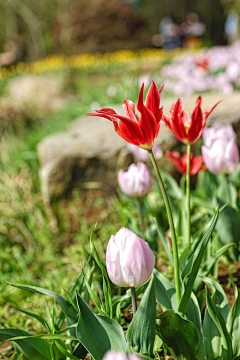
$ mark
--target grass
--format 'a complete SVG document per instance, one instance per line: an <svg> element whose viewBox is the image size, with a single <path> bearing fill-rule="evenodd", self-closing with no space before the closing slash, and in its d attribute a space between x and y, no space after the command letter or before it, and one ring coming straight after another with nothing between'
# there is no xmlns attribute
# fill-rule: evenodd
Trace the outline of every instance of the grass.
<svg viewBox="0 0 240 360"><path fill-rule="evenodd" d="M81 271L82 260L87 257L89 237L95 222L90 222L82 216L81 201L81 191L75 189L67 211L62 206L59 213L64 225L59 234L53 234L50 229L40 191L40 184L38 176L39 165L36 146L44 137L52 133L66 130L69 123L77 117L89 112L91 103L97 100L102 106L112 103L122 102L124 89L130 88L130 82L126 80L124 88L115 81L118 90L113 98L109 98L106 93L106 89L113 82L113 78L98 75L90 77L82 76L76 82L76 91L75 98L60 111L45 113L36 109L32 112L33 122L30 127L20 127L16 134L10 126L1 140L0 169L0 245L1 249L0 262L0 322L8 327L20 327L35 330L36 322L28 319L26 315L16 311L15 307L32 309L37 307L41 313L44 307L43 298L17 289L7 285L5 281L16 283L25 283L47 288L64 294L62 287L68 290ZM101 224L95 234L95 241L99 244L104 244L123 224L123 218L117 214L116 210L112 204L107 212L100 218ZM94 205L101 210L103 199L97 198ZM73 230L72 217L76 219L81 218ZM133 101L137 95L137 85L132 91ZM2 94L5 88L1 82ZM35 123L35 117L42 120Z"/></svg>

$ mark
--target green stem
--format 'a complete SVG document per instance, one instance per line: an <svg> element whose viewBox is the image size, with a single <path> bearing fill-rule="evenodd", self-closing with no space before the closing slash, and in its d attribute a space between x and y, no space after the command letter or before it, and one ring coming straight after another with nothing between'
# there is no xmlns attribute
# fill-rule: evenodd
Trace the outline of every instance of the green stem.
<svg viewBox="0 0 240 360"><path fill-rule="evenodd" d="M137 310L137 305L136 296L136 292L134 287L131 287L131 294L132 302L133 316L134 316Z"/></svg>
<svg viewBox="0 0 240 360"><path fill-rule="evenodd" d="M138 211L139 218L140 224L140 228L142 236L143 239L144 237L144 226L143 217L141 203L139 199L140 198L136 198L136 200Z"/></svg>
<svg viewBox="0 0 240 360"><path fill-rule="evenodd" d="M231 205L231 195L229 181L229 177L226 173L226 175L224 175L226 180L226 185L228 200L229 205Z"/></svg>
<svg viewBox="0 0 240 360"><path fill-rule="evenodd" d="M162 193L166 208L171 234L173 251L174 265L174 275L178 304L180 303L181 295L180 285L179 264L178 249L176 235L173 220L172 214L170 206L168 197L158 168L156 161L152 152L152 150L148 150L151 159L160 187Z"/></svg>
<svg viewBox="0 0 240 360"><path fill-rule="evenodd" d="M190 253L191 241L191 222L190 215L191 217L190 199L190 170L191 152L191 146L189 143L187 146L187 163L186 182L186 186L187 204L187 239L189 251Z"/></svg>

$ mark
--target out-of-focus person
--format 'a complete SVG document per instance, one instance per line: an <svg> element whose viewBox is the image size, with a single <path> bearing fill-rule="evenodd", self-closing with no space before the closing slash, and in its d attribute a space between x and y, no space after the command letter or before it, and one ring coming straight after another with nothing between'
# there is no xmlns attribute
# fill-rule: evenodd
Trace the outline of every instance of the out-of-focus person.
<svg viewBox="0 0 240 360"><path fill-rule="evenodd" d="M159 27L159 31L162 41L162 47L165 49L170 50L175 49L181 47L181 40L179 32L179 27L170 16L165 16L160 22Z"/></svg>
<svg viewBox="0 0 240 360"><path fill-rule="evenodd" d="M231 44L236 41L239 37L239 16L237 12L233 10L229 12L224 26L225 34L228 44Z"/></svg>
<svg viewBox="0 0 240 360"><path fill-rule="evenodd" d="M199 17L198 14L194 13L189 13L186 18L186 19L180 26L180 34L182 38L182 46L186 48L197 48L201 46L202 42L201 38L205 32L206 30L206 25L199 21Z"/></svg>

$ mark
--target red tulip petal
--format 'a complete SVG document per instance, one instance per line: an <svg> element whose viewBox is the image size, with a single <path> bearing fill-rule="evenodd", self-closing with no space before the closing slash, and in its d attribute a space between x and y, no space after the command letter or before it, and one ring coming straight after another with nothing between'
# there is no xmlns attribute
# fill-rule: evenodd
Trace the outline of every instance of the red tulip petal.
<svg viewBox="0 0 240 360"><path fill-rule="evenodd" d="M130 143L137 146L141 145L145 143L145 139L141 131L137 125L133 121L131 127L124 123L124 122L120 120L116 122L114 122L114 126L115 130L118 134L120 136L125 140Z"/></svg>
<svg viewBox="0 0 240 360"><path fill-rule="evenodd" d="M162 118L165 124L168 129L172 130L171 122L170 118L165 116L166 115L162 115Z"/></svg>
<svg viewBox="0 0 240 360"><path fill-rule="evenodd" d="M156 121L158 121L160 114L160 108L159 110L160 104L160 97L157 86L156 85L154 81L153 81L148 91L147 97L146 100L146 108L152 112L152 113L155 117Z"/></svg>
<svg viewBox="0 0 240 360"><path fill-rule="evenodd" d="M135 113L135 107L134 103L130 100L126 99L123 104L123 107L127 116L132 120L138 123L139 122L139 118L138 117Z"/></svg>
<svg viewBox="0 0 240 360"><path fill-rule="evenodd" d="M164 85L160 88L159 93L160 94L164 86Z"/></svg>
<svg viewBox="0 0 240 360"><path fill-rule="evenodd" d="M145 139L145 144L149 145L150 146L153 144L155 139L157 135L157 129L159 129L158 125L160 120L158 121L157 122L153 114L143 103L143 92L144 84L143 84L139 94L137 105L137 107L141 115L139 121L139 125L146 140Z"/></svg>
<svg viewBox="0 0 240 360"><path fill-rule="evenodd" d="M211 111L206 112L203 114L204 122L204 127L206 123L206 121L208 117L219 103L223 102L221 101L217 102L210 110Z"/></svg>
<svg viewBox="0 0 240 360"><path fill-rule="evenodd" d="M192 159L190 169L190 174L191 176L195 175L201 170L202 170L203 161L203 157L200 155L201 156L197 156ZM203 170L205 170L204 168Z"/></svg>
<svg viewBox="0 0 240 360"><path fill-rule="evenodd" d="M134 121L129 118L119 115L112 109L107 108L103 108L95 113L89 114L87 115L97 116L105 118L113 122L115 129L116 132L125 140L137 146L146 143L145 139L140 128L139 129L138 123Z"/></svg>
<svg viewBox="0 0 240 360"><path fill-rule="evenodd" d="M191 124L188 131L188 139L190 144L194 142L201 136L203 129L205 125L203 121L203 116L201 108L202 102L202 101L201 97L198 97L197 101L192 114L191 119Z"/></svg>
<svg viewBox="0 0 240 360"><path fill-rule="evenodd" d="M183 113L184 109L180 99L178 99L172 108L172 130L175 136L181 141L182 141L187 138L187 134L186 129L184 125L183 119L182 117L186 115L184 114Z"/></svg>
<svg viewBox="0 0 240 360"><path fill-rule="evenodd" d="M183 164L182 160L179 153L177 152L172 152L168 151L167 150L166 155L169 157L176 167L181 174L185 174L186 172L186 164Z"/></svg>

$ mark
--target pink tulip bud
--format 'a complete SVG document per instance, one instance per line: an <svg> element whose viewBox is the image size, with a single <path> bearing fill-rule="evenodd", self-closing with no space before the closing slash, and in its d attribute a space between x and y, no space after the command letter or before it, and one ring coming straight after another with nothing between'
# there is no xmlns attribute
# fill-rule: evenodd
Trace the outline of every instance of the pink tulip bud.
<svg viewBox="0 0 240 360"><path fill-rule="evenodd" d="M149 161L151 160L148 151L138 147L132 144L128 143L127 146L129 150L137 160L142 161ZM156 141L153 146L152 151L156 159L160 159L163 156L163 152L161 147L160 146Z"/></svg>
<svg viewBox="0 0 240 360"><path fill-rule="evenodd" d="M131 354L127 356L127 355L121 352L111 351L110 349L104 356L102 360L142 360L135 354Z"/></svg>
<svg viewBox="0 0 240 360"><path fill-rule="evenodd" d="M144 163L140 162L139 163L130 165L127 172L124 172L124 170L120 170L118 174L118 179L119 185L121 189L125 194L130 196L133 197L140 197L144 196L149 192L151 184L151 178L147 167Z"/></svg>
<svg viewBox="0 0 240 360"><path fill-rule="evenodd" d="M216 124L209 128L205 128L203 132L203 138L204 144L202 147L202 153L203 159L209 171L215 174L228 174L234 171L237 166L239 162L239 153L238 148L236 142L236 135L233 130L232 126L230 124L224 125L220 124Z"/></svg>
<svg viewBox="0 0 240 360"><path fill-rule="evenodd" d="M146 242L131 231L125 228L121 228L116 235L112 235L108 243L106 254L106 262L108 275L112 282L118 286L123 287L138 287L147 282L151 275L155 264L155 256L151 250L147 242Z"/></svg>

